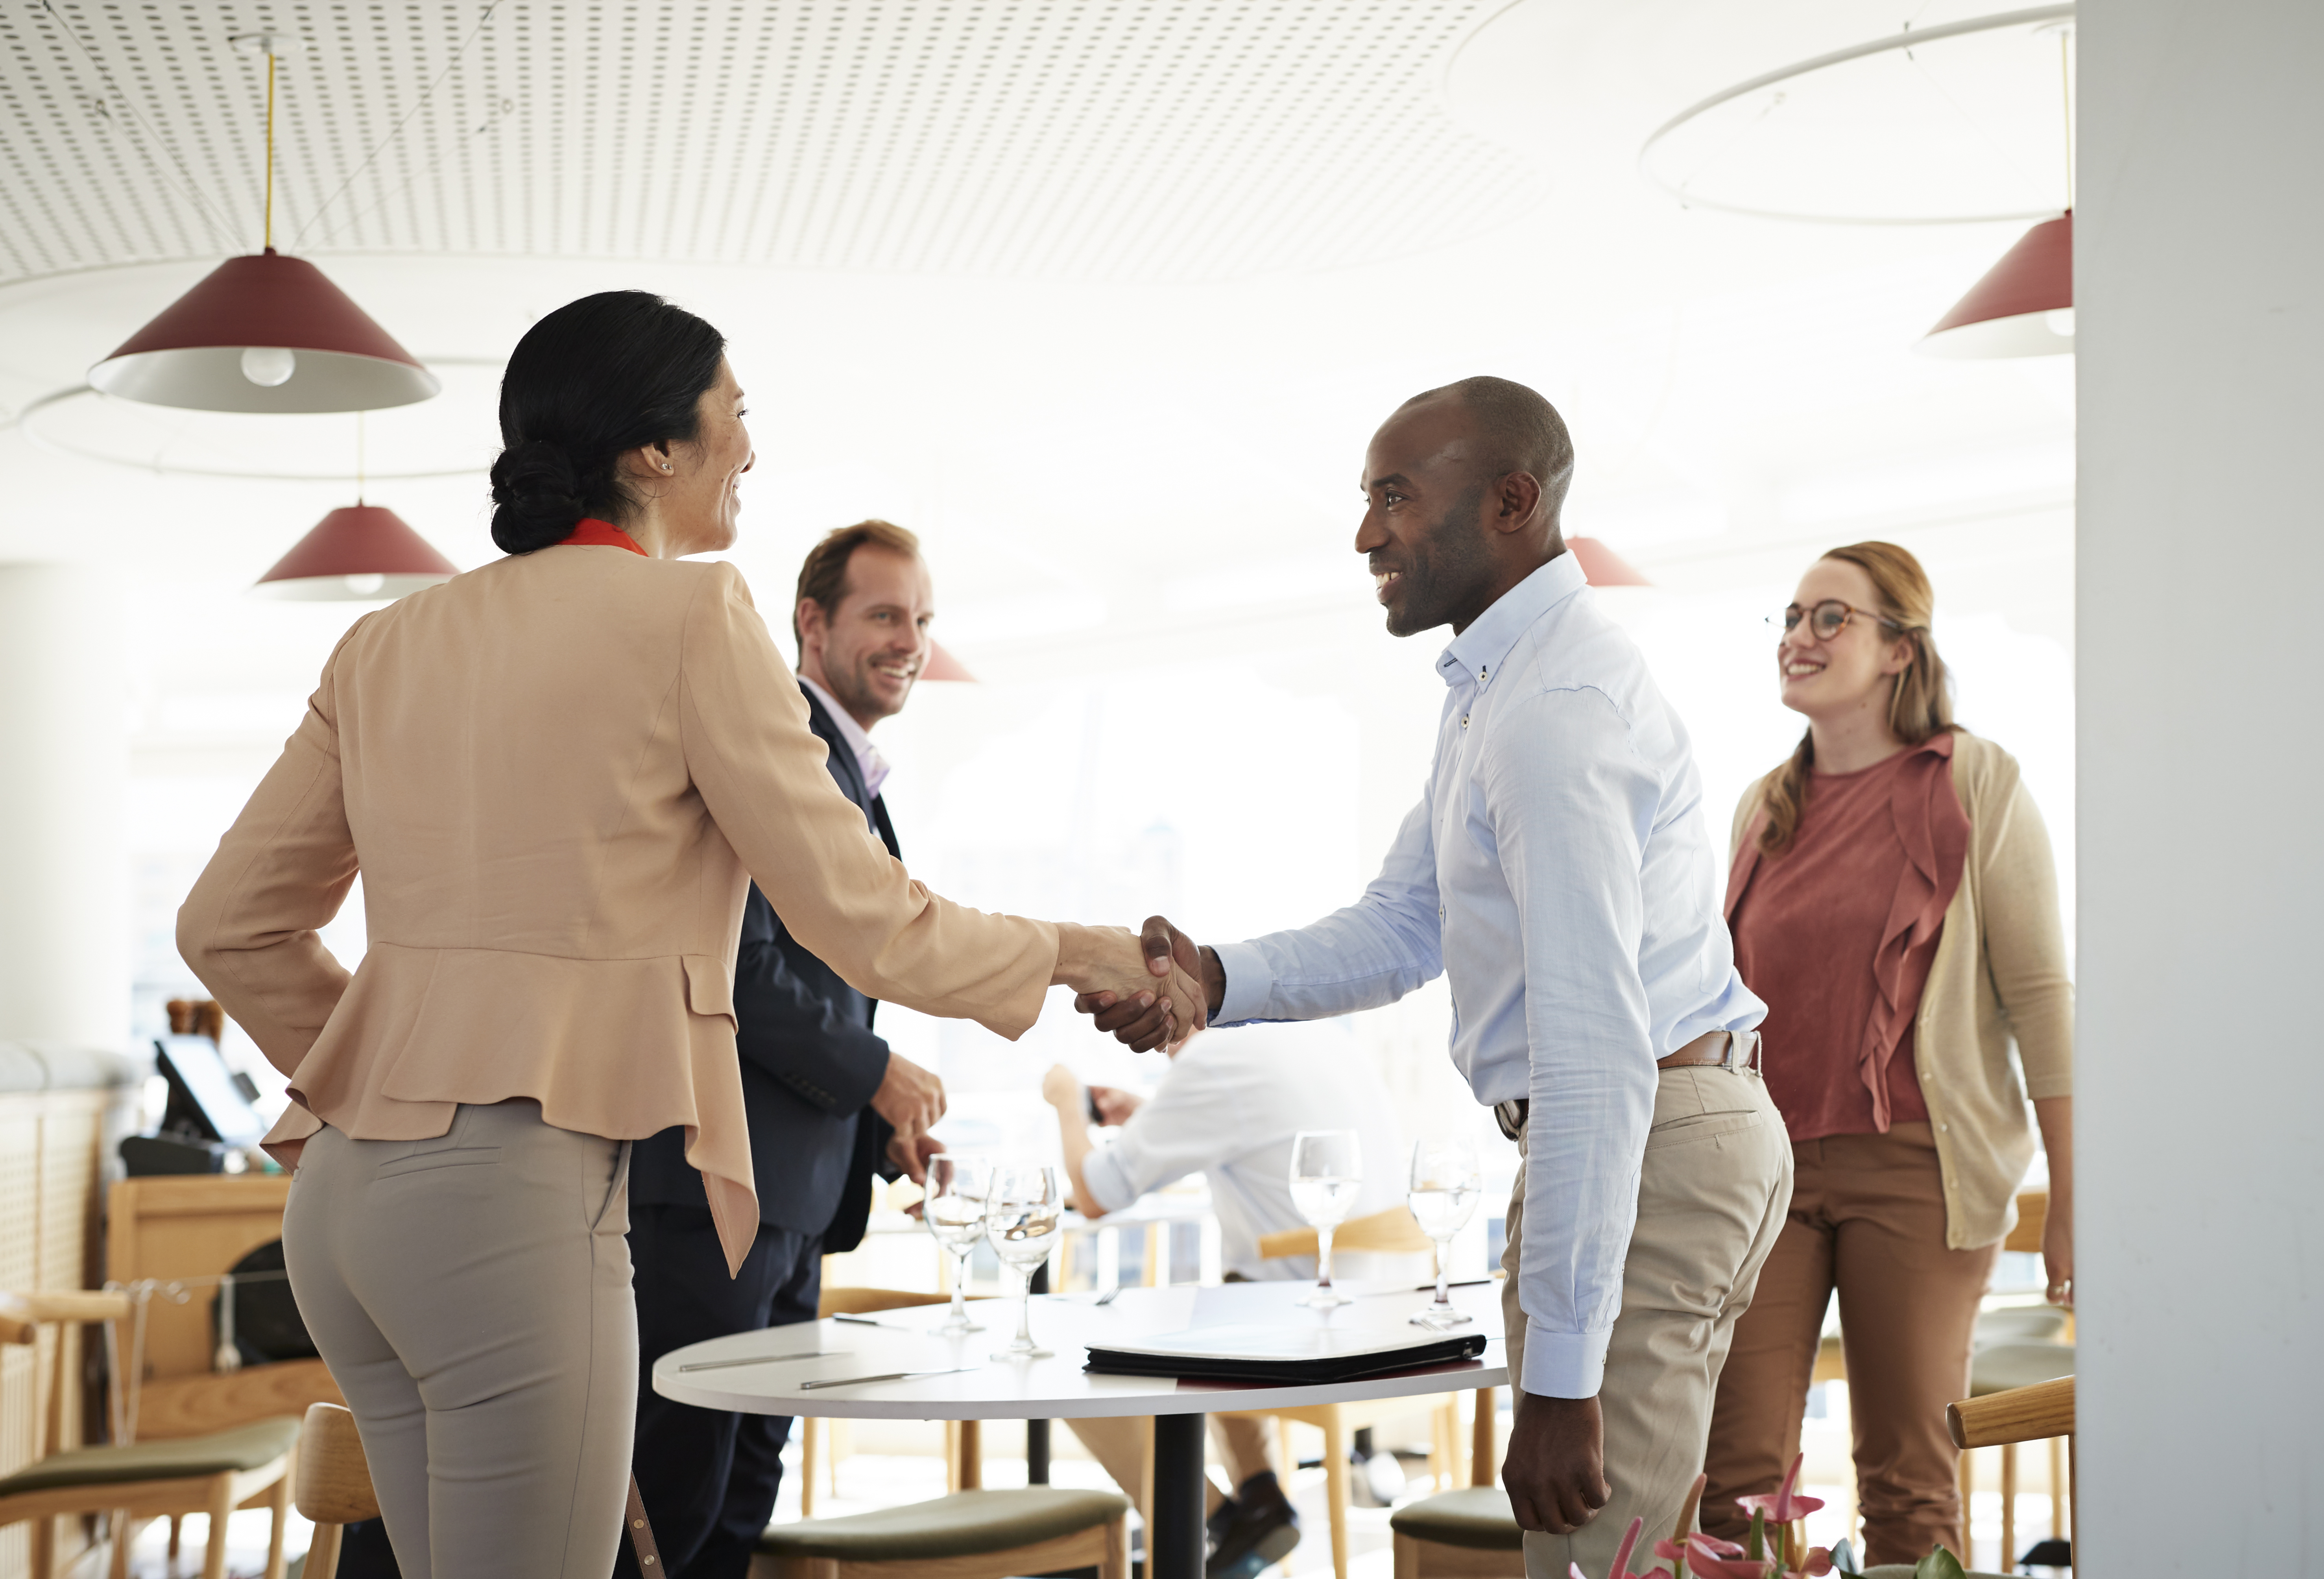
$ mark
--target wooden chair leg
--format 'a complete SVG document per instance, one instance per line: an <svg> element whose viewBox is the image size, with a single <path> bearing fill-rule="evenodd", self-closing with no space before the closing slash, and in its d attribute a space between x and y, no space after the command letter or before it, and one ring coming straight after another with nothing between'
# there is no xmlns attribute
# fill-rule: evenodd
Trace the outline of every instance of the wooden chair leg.
<svg viewBox="0 0 2324 1579"><path fill-rule="evenodd" d="M1099 1579L1131 1579L1130 1543L1127 1515L1111 1520L1105 1528L1105 1547L1099 1566Z"/></svg>
<svg viewBox="0 0 2324 1579"><path fill-rule="evenodd" d="M55 1579L56 1537L56 1521L53 1518L42 1517L31 1521L29 1579Z"/></svg>
<svg viewBox="0 0 2324 1579"><path fill-rule="evenodd" d="M1323 1427L1330 1539L1335 1579L1349 1579L1350 1558L1347 1528L1347 1510L1350 1496L1348 1443L1339 1406L1328 1406Z"/></svg>
<svg viewBox="0 0 2324 1579"><path fill-rule="evenodd" d="M234 1507L232 1474L217 1476L212 1482L208 1513L208 1528L202 1579L226 1579L229 1524Z"/></svg>
<svg viewBox="0 0 2324 1579"><path fill-rule="evenodd" d="M291 1510L292 1471L287 1464L284 1473L275 1484L270 1501L272 1521L267 1561L263 1579L286 1579L287 1561L285 1544L288 1519Z"/></svg>
<svg viewBox="0 0 2324 1579"><path fill-rule="evenodd" d="M2076 1523L2078 1519L2079 1501L2077 1438L2070 1434L2066 1440L2069 1495L2067 1519L2068 1540L2070 1547L2079 1554Z"/></svg>
<svg viewBox="0 0 2324 1579"><path fill-rule="evenodd" d="M821 1442L824 1422L820 1417L806 1417L800 1419L801 1440L799 1459L800 1475L800 1505L802 1520L815 1517Z"/></svg>
<svg viewBox="0 0 2324 1579"><path fill-rule="evenodd" d="M1420 1579L1419 1545L1412 1537L1396 1531L1393 1535L1393 1579Z"/></svg>
<svg viewBox="0 0 2324 1579"><path fill-rule="evenodd" d="M108 1568L109 1579L128 1579L130 1549L134 1535L127 1510L116 1510L108 1515L112 1546Z"/></svg>
<svg viewBox="0 0 2324 1579"><path fill-rule="evenodd" d="M302 1579L333 1579L340 1550L343 1527L336 1524L318 1524L315 1526L302 1572Z"/></svg>
<svg viewBox="0 0 2324 1579"><path fill-rule="evenodd" d="M1974 1451L1962 1449L1958 1455L1957 1470L1961 1535L1964 1550L1959 1555L1965 1570L1975 1566L1970 1549L1974 1544L1972 1510L1974 1478Z"/></svg>
<svg viewBox="0 0 2324 1579"><path fill-rule="evenodd" d="M182 1516L173 1514L169 1517L167 1556L172 1565L180 1555Z"/></svg>
<svg viewBox="0 0 2324 1579"><path fill-rule="evenodd" d="M1489 1387L1476 1390L1469 1481L1471 1486L1490 1486L1496 1482L1497 1417L1497 1393L1495 1389Z"/></svg>
<svg viewBox="0 0 2324 1579"><path fill-rule="evenodd" d="M2000 1473L2002 1500L2000 1572L2010 1573L2015 1572L2015 1509L2017 1476L2017 1445L2014 1443L2002 1444Z"/></svg>
<svg viewBox="0 0 2324 1579"><path fill-rule="evenodd" d="M2063 1439L2053 1437L2046 1443L2048 1453L2048 1480L2051 1505L2050 1535L2052 1539L2064 1539L2067 1527L2064 1512L2066 1491L2064 1482Z"/></svg>

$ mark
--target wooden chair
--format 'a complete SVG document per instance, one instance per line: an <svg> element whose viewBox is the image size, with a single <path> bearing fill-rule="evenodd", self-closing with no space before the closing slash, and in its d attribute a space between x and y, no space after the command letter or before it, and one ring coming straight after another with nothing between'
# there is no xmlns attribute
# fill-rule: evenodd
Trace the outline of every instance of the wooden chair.
<svg viewBox="0 0 2324 1579"><path fill-rule="evenodd" d="M61 1516L110 1514L113 1579L124 1579L136 1523L202 1512L209 1520L202 1579L225 1579L229 1516L238 1508L265 1506L273 1511L265 1579L283 1579L285 1522L290 1506L298 1421L294 1418L263 1420L198 1436L48 1452L47 1447L75 1390L67 1377L50 1377L44 1407L34 1406L34 1458L28 1467L0 1480L0 1526L32 1519L32 1579L54 1579L56 1519ZM132 1299L120 1293L0 1294L0 1343L39 1346L41 1326L128 1319ZM36 1357L33 1380L36 1400L42 1388Z"/></svg>
<svg viewBox="0 0 2324 1579"><path fill-rule="evenodd" d="M317 1403L308 1408L301 1430L294 1500L298 1511L315 1525L301 1579L334 1579L344 1525L379 1517L379 1509L360 1438L351 1412L337 1405Z"/></svg>
<svg viewBox="0 0 2324 1579"><path fill-rule="evenodd" d="M1519 1579L1526 1574L1521 1531L1515 1523L1505 1491L1496 1483L1496 1389L1478 1389L1467 1488L1441 1493L1397 1510L1391 1517L1395 1579Z"/></svg>
<svg viewBox="0 0 2324 1579"><path fill-rule="evenodd" d="M1962 1453L1987 1445L2002 1445L2013 1454L2007 1462L2014 1468L2014 1449L2018 1443L2039 1440L2063 1441L2065 1460L2063 1485L2053 1480L2053 1510L2063 1504L2065 1511L2060 1532L2072 1547L2076 1496L2072 1492L2078 1469L2074 1462L2074 1379L2070 1374L1960 1401L1947 1407L1949 1435ZM2014 1523L2007 1511L2014 1489L2014 1472L2005 1479L2004 1568L2015 1569Z"/></svg>
<svg viewBox="0 0 2324 1579"><path fill-rule="evenodd" d="M2073 1313L2046 1305L1991 1309L1979 1316L1973 1348L1970 1391L1974 1399L2070 1374L2075 1368ZM2023 1190L2016 1197L2017 1223L2002 1242L2005 1251L2040 1253L2046 1220L2047 1189ZM2015 1505L2018 1476L2017 1445L2014 1441L2000 1445L2003 1568L2016 1566ZM2067 1538L2070 1512L2061 1442L2052 1438L2048 1445L2052 1537ZM1976 1461L1965 1451L1959 1460L1959 1485L1966 1530Z"/></svg>
<svg viewBox="0 0 2324 1579"><path fill-rule="evenodd" d="M1265 1416L1314 1427L1323 1434L1330 1540L1336 1579L1348 1579L1350 1560L1347 1517L1350 1491L1348 1454L1352 1432L1414 1408L1412 1399L1392 1399L1373 1403L1337 1404L1251 1411L1217 1411ZM1333 1233L1333 1251L1398 1254L1433 1251L1434 1243L1422 1233L1407 1207L1399 1205L1341 1224ZM1458 1394L1447 1394L1433 1410L1430 1473L1439 1489L1450 1490L1457 1480ZM1319 1236L1313 1227L1261 1235L1259 1254L1268 1260L1316 1255L1320 1251ZM1481 1417L1489 1431L1491 1417L1489 1406ZM1488 1394L1480 1394L1480 1405L1489 1405Z"/></svg>
<svg viewBox="0 0 2324 1579"><path fill-rule="evenodd" d="M1102 1579L1130 1579L1128 1525L1129 1500L1116 1493L1035 1487L1007 1491L967 1490L936 1500L860 1515L771 1527L761 1537L751 1567L752 1579L995 1579L1094 1566Z"/></svg>
<svg viewBox="0 0 2324 1579"><path fill-rule="evenodd" d="M843 1445L831 1431L832 1421L814 1417L800 1417L798 1428L800 1439L800 1504L802 1519L812 1519L817 1497L819 1473L835 1476L836 1462L845 1454ZM819 1296L818 1316L825 1319L838 1315L862 1315L949 1302L949 1294L864 1287L824 1288ZM948 1488L954 1492L981 1487L981 1422L945 1421Z"/></svg>

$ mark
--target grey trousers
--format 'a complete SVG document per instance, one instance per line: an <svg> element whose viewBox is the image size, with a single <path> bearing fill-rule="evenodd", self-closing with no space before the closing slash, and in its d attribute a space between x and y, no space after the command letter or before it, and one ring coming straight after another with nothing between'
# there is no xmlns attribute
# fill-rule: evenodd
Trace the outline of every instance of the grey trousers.
<svg viewBox="0 0 2324 1579"><path fill-rule="evenodd" d="M1573 1563L1588 1574L1605 1574L1633 1517L1646 1523L1632 1567L1650 1567L1654 1540L1669 1538L1687 1491L1703 1466L1716 1386L1736 1328L1784 1223L1793 1186L1793 1153L1785 1129L1757 1071L1703 1067L1663 1070L1642 1169L1637 1215L1624 1269L1621 1308L1611 1334L1601 1391L1604 1474L1612 1496L1591 1521L1569 1537L1526 1532L1525 1559L1531 1579L1563 1579ZM1521 1378L1526 1319L1518 1303L1526 1135L1518 1133L1521 1159L1508 1211L1503 1304L1510 1371Z"/></svg>
<svg viewBox="0 0 2324 1579"><path fill-rule="evenodd" d="M630 1464L639 1354L626 1234L627 1143L551 1128L530 1100L459 1108L446 1135L419 1141L358 1140L327 1127L306 1143L287 1206L283 1242L293 1291L310 1332L355 1416L390 1539L404 1579L606 1579L620 1539Z"/></svg>

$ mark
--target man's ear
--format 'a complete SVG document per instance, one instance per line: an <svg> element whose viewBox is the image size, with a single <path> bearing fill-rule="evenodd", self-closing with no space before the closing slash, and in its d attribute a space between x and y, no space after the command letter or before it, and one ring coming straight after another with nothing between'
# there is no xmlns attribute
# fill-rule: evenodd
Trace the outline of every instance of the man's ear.
<svg viewBox="0 0 2324 1579"><path fill-rule="evenodd" d="M1514 532L1526 528L1533 520L1543 497L1540 482L1529 473L1517 471L1508 474L1499 479L1497 490L1497 512L1492 523L1493 529L1503 533Z"/></svg>

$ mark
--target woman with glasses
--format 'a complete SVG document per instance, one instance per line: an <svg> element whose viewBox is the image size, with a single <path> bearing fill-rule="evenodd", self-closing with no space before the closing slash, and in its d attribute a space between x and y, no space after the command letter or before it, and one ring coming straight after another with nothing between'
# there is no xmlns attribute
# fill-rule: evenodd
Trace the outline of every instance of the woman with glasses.
<svg viewBox="0 0 2324 1579"><path fill-rule="evenodd" d="M2048 836L2011 756L1952 723L1944 667L1930 631L1933 593L1918 560L1899 546L1873 541L1831 549L1803 577L1775 650L1783 701L1809 722L1790 760L1752 787L1738 809L1726 908L1741 974L1766 1004L1765 1078L1794 1141L1796 1182L1788 1216L1720 1376L1709 1447L1704 1529L1738 1539L1748 1524L1735 1498L1775 1490L1795 1451L1827 1304L1839 1293L1868 1564L1914 1563L1937 1542L1963 1556L1964 1521L1943 1407L1967 1395L1972 1325L2035 1144L2025 1110L2030 1094L2048 1158L2052 1193L2043 1245L2051 1301L2071 1303L2070 990Z"/></svg>

